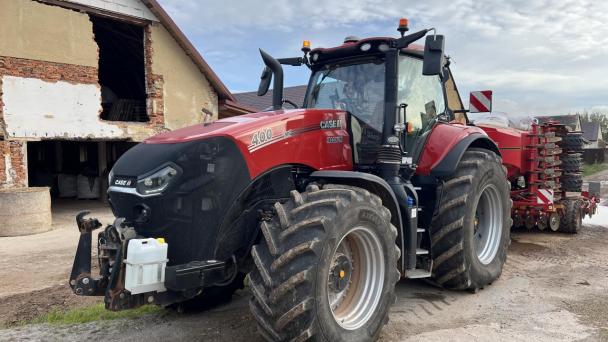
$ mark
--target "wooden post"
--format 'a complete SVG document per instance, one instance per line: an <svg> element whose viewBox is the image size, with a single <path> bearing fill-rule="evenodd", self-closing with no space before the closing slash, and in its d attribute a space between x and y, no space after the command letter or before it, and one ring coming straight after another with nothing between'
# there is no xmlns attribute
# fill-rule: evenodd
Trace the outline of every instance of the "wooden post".
<svg viewBox="0 0 608 342"><path fill-rule="evenodd" d="M102 202L107 202L107 189L109 185L108 182L108 176L109 170L107 170L107 144L104 140L98 143L98 166L99 172L100 181L99 179L100 189L100 197Z"/></svg>

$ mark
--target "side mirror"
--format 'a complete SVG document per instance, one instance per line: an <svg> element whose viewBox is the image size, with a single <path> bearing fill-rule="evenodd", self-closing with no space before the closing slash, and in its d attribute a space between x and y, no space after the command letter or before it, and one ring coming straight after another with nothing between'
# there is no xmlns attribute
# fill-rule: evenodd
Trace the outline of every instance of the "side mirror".
<svg viewBox="0 0 608 342"><path fill-rule="evenodd" d="M265 68L261 76L261 82L258 91L259 96L266 94L270 83L270 79L274 77L273 90L273 97L272 101L273 105L273 110L279 110L282 108L283 100L283 70L280 62L264 51L260 49L261 56L266 67Z"/></svg>
<svg viewBox="0 0 608 342"><path fill-rule="evenodd" d="M469 112L471 113L492 112L492 90L485 90L483 91L474 91L470 93L469 106Z"/></svg>
<svg viewBox="0 0 608 342"><path fill-rule="evenodd" d="M423 65L423 75L442 75L445 63L444 46L444 35L428 35L425 40L424 56Z"/></svg>
<svg viewBox="0 0 608 342"><path fill-rule="evenodd" d="M264 68L260 77L260 83L257 91L257 95L259 96L263 96L268 92L272 77L272 72L268 67L264 67Z"/></svg>

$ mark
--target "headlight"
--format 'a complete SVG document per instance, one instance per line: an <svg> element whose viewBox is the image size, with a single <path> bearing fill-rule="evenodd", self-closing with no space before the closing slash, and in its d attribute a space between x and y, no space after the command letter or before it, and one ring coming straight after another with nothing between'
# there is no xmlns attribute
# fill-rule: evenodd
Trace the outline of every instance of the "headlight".
<svg viewBox="0 0 608 342"><path fill-rule="evenodd" d="M161 192L167 188L172 180L179 173L176 169L171 166L167 166L162 169L158 171L153 174L137 181L137 192L142 195L152 195L157 194Z"/></svg>

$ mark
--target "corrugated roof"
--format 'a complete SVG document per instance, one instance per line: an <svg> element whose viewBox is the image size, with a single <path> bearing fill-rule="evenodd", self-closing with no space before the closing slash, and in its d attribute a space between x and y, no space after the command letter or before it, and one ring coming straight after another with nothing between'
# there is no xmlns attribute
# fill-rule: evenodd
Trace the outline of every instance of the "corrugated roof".
<svg viewBox="0 0 608 342"><path fill-rule="evenodd" d="M253 108L258 111L262 111L272 106L272 101L273 91L269 90L264 96L257 96L257 91L251 92L235 93L234 96L237 102L247 107ZM288 87L284 88L283 97L284 99L292 101L300 107L303 105L307 87L306 85ZM289 108L288 103L285 107Z"/></svg>
<svg viewBox="0 0 608 342"><path fill-rule="evenodd" d="M599 137L599 133L601 127L599 122L581 122L581 128L583 132L583 137L588 140L591 141L597 141Z"/></svg>

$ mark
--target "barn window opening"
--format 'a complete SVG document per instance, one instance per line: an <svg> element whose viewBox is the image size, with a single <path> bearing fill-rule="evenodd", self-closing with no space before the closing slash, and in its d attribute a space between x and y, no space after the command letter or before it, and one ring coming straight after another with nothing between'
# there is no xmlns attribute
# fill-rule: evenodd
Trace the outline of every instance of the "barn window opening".
<svg viewBox="0 0 608 342"><path fill-rule="evenodd" d="M102 109L101 118L105 120L116 121L144 122L149 121L146 110L145 60L144 49L144 27L124 22L90 15L93 26L94 36L99 48L99 60L98 75L102 98Z"/></svg>

